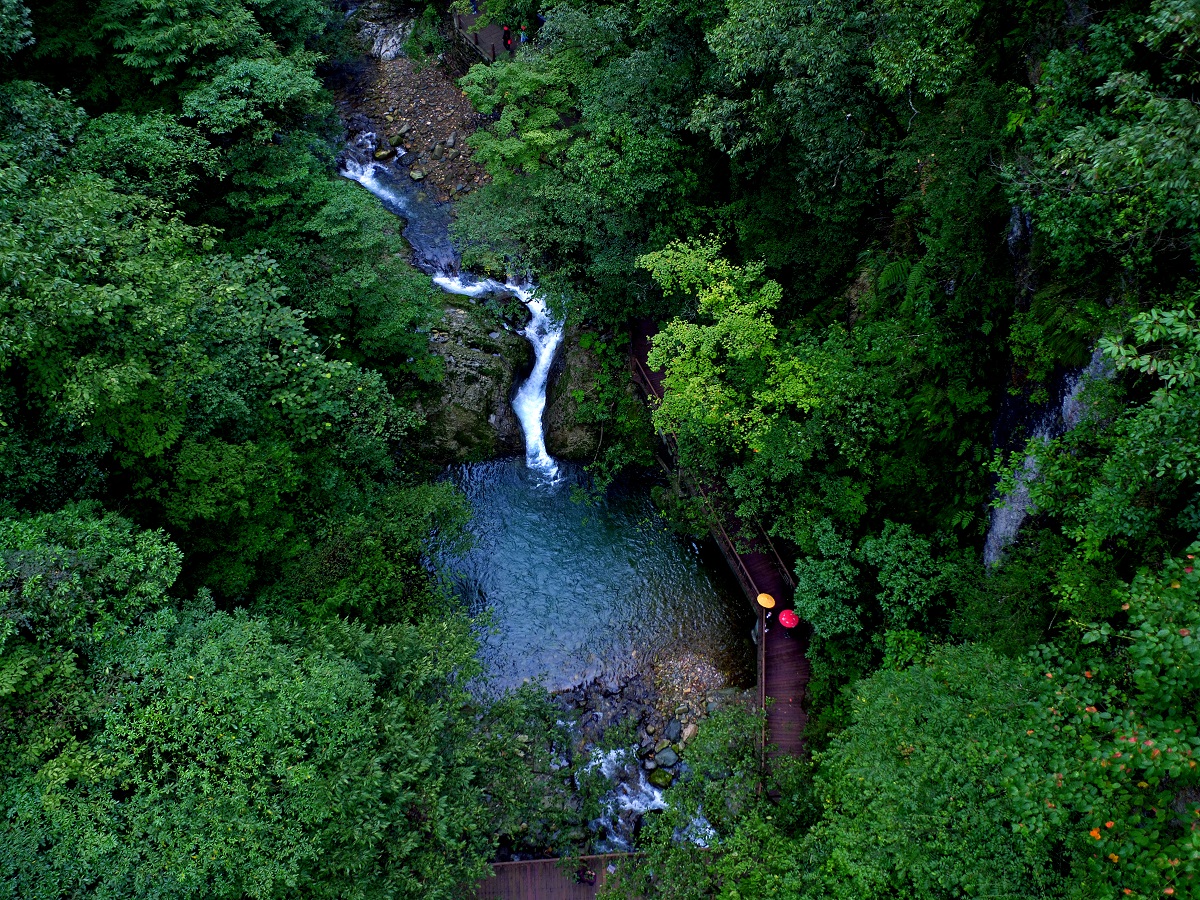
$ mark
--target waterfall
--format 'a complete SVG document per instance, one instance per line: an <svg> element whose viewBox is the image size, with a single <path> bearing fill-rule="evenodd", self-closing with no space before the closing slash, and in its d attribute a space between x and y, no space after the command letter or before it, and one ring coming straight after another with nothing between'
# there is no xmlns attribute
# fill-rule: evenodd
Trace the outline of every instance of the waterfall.
<svg viewBox="0 0 1200 900"><path fill-rule="evenodd" d="M1088 383L1098 378L1111 377L1112 367L1097 348L1087 366L1065 376L1058 387L1058 401L1041 410L1033 424L1031 438L1046 443L1065 434L1078 424L1086 410L1081 394ZM1029 487L1038 477L1037 459L1027 454L1017 475L1014 489L1003 498L1001 505L993 509L984 547L983 557L985 565L990 566L999 562L1005 549L1014 542L1021 525L1032 509Z"/></svg>
<svg viewBox="0 0 1200 900"><path fill-rule="evenodd" d="M563 323L550 314L544 298L538 295L536 285L510 278L505 283L460 272L458 257L448 234L451 218L449 205L429 200L427 194L408 178L402 177L390 166L375 161L373 155L378 140L374 132L362 131L349 142L338 159L341 175L358 183L379 199L388 210L407 220L403 235L413 248L417 267L431 275L434 283L448 293L474 297L496 292L508 292L517 297L531 313L531 320L521 332L534 348L535 361L531 373L517 390L512 404L525 436L527 466L551 482L558 477L558 466L546 450L542 419L549 373L563 334Z"/></svg>
<svg viewBox="0 0 1200 900"><path fill-rule="evenodd" d="M517 390L512 405L525 435L526 465L552 481L558 476L558 467L545 447L542 418L546 402L546 393L549 373L563 334L563 323L550 316L544 299L536 293L536 286L509 281L503 285L491 279L476 280L460 275L439 274L433 277L434 282L447 292L471 296L477 296L499 290L508 291L520 299L531 313L531 320L521 332L534 348L535 360L531 373Z"/></svg>
<svg viewBox="0 0 1200 900"><path fill-rule="evenodd" d="M519 297L531 311L532 319L521 333L529 340L535 351L535 364L529 376L517 391L512 405L524 430L526 441L526 461L528 466L553 479L559 470L545 448L542 418L546 402L546 391L549 372L563 333L563 324L552 319L542 298L532 294L527 297L518 292Z"/></svg>

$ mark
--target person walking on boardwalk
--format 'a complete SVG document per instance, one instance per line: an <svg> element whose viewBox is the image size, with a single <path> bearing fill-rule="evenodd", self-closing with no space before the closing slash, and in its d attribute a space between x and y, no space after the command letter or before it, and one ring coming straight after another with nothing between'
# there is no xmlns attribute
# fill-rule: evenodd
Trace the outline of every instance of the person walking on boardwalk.
<svg viewBox="0 0 1200 900"><path fill-rule="evenodd" d="M503 28L503 44L505 48L512 57L513 52L511 32L509 26L505 25Z"/></svg>

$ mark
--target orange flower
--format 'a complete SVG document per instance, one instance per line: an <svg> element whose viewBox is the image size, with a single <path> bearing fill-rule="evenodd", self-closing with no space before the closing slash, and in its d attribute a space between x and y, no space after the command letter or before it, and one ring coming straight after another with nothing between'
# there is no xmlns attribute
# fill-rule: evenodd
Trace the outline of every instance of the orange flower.
<svg viewBox="0 0 1200 900"><path fill-rule="evenodd" d="M1101 834L1098 828L1093 828L1089 833L1094 839L1099 840L1101 839Z"/></svg>
<svg viewBox="0 0 1200 900"><path fill-rule="evenodd" d="M1190 635L1190 630L1185 628L1179 630L1179 635L1185 637Z"/></svg>
<svg viewBox="0 0 1200 900"><path fill-rule="evenodd" d="M1126 603L1125 603L1121 605L1121 609L1123 610L1127 610L1130 608L1130 604Z"/></svg>
<svg viewBox="0 0 1200 900"><path fill-rule="evenodd" d="M1174 895L1175 891L1173 887L1169 886L1164 889L1163 893L1169 895Z"/></svg>
<svg viewBox="0 0 1200 900"><path fill-rule="evenodd" d="M1116 853L1111 853L1107 856L1111 861L1115 863L1119 861L1119 857Z"/></svg>
<svg viewBox="0 0 1200 900"><path fill-rule="evenodd" d="M1085 670L1083 674L1084 674L1085 677L1090 679L1092 676L1092 672L1089 670Z"/></svg>
<svg viewBox="0 0 1200 900"><path fill-rule="evenodd" d="M1085 708L1085 711L1089 713L1096 713L1098 709L1094 706L1089 706Z"/></svg>
<svg viewBox="0 0 1200 900"><path fill-rule="evenodd" d="M1132 890L1128 888L1123 888L1123 893L1127 895L1131 895L1132 894Z"/></svg>
<svg viewBox="0 0 1200 900"><path fill-rule="evenodd" d="M1110 829L1113 828L1115 823L1112 821L1106 821L1105 823L1105 827Z"/></svg>

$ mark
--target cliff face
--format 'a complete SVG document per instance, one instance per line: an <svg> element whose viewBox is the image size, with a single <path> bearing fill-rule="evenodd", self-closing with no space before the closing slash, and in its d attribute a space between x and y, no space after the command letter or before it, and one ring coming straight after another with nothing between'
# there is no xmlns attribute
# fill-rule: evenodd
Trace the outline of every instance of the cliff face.
<svg viewBox="0 0 1200 900"><path fill-rule="evenodd" d="M557 458L583 463L591 462L599 447L599 434L594 427L581 425L576 420L576 406L575 395L577 391L590 392L599 368L598 361L593 353L579 346L579 328L571 325L566 331L557 359L551 373L551 379L547 394L547 404L543 419L547 451Z"/></svg>
<svg viewBox="0 0 1200 900"><path fill-rule="evenodd" d="M452 462L476 461L498 456L523 453L524 439L510 402L514 387L528 372L532 364L532 351L527 341L508 323L480 304L466 298L450 297L444 315L431 332L432 350L444 360L445 376L436 399L427 403L423 411L428 419L428 430L423 441L439 461Z"/></svg>

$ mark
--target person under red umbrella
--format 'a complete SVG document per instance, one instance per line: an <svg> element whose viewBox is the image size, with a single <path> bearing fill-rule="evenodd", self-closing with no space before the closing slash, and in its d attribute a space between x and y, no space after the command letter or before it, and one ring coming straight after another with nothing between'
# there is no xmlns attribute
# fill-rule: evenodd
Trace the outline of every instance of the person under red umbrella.
<svg viewBox="0 0 1200 900"><path fill-rule="evenodd" d="M800 620L797 614L791 609L784 609L778 615L778 623L786 629L785 633L788 637L792 637L792 630L799 624Z"/></svg>

